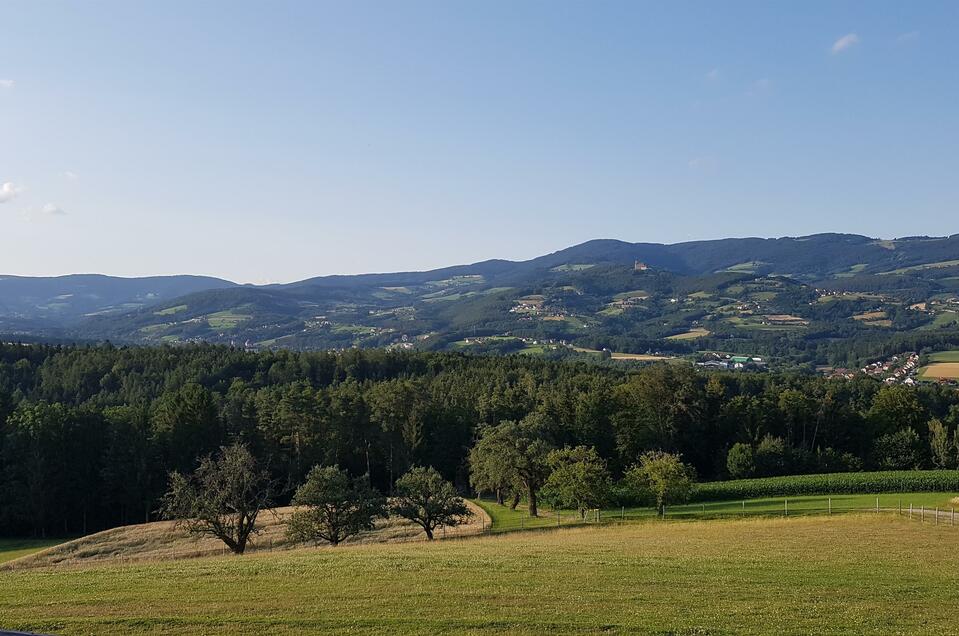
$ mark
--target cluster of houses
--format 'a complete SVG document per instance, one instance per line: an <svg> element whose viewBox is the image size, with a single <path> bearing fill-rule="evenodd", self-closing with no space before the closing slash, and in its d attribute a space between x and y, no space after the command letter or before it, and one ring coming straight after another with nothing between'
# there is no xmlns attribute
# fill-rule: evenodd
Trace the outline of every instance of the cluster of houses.
<svg viewBox="0 0 959 636"><path fill-rule="evenodd" d="M920 358L918 353L912 352L893 356L887 360L872 363L861 369L861 373L880 379L887 384L901 384L912 385L918 382L916 378L919 367Z"/></svg>
<svg viewBox="0 0 959 636"><path fill-rule="evenodd" d="M744 356L716 353L708 353L704 355L702 360L696 363L698 367L707 369L730 370L759 369L763 369L767 366L763 358L752 356Z"/></svg>
<svg viewBox="0 0 959 636"><path fill-rule="evenodd" d="M871 363L858 370L845 368L825 369L826 377L834 379L841 379L850 380L861 374L875 378L889 385L898 384L913 385L918 382L918 373L920 366L920 357L918 353L910 352L893 356L888 359Z"/></svg>

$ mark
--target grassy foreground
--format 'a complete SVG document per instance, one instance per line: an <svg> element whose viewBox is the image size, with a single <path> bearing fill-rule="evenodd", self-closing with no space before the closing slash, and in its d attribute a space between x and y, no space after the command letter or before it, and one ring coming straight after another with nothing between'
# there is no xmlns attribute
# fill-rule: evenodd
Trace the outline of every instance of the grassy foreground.
<svg viewBox="0 0 959 636"><path fill-rule="evenodd" d="M70 634L185 633L189 634L296 633L315 631L338 633L568 633L623 632L697 634L756 633L955 633L955 607L959 606L959 529L912 522L890 514L797 518L610 525L545 532L515 533L426 544L386 544L145 564L5 571L0 589L0 622L4 627Z"/></svg>

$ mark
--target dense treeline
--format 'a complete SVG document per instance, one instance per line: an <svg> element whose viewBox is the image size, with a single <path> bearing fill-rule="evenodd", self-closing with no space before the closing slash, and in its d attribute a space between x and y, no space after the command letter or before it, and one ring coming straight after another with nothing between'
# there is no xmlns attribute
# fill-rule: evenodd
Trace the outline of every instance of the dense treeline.
<svg viewBox="0 0 959 636"><path fill-rule="evenodd" d="M338 466L354 476L368 475L373 487L390 494L397 479L413 466L432 466L463 491L469 489L468 453L485 430L505 422L534 422L537 433L550 448L592 447L618 479L648 450L676 452L704 479L877 468L955 467L959 393L944 387L884 387L870 378L846 382L799 375L753 374L704 374L684 365L660 365L634 370L527 358L357 350L338 353L245 352L223 347L131 348L0 345L0 533L75 534L153 518L171 471L191 472L202 457L233 441L247 445L278 485L280 503L289 499L314 466Z"/></svg>

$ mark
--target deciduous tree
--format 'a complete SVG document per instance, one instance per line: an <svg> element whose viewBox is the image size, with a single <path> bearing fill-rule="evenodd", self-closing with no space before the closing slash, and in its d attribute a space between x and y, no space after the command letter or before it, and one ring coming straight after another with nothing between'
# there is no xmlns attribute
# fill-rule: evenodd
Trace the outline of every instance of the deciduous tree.
<svg viewBox="0 0 959 636"><path fill-rule="evenodd" d="M291 503L298 508L289 521L288 534L292 539L300 541L313 541L322 540L336 546L349 537L374 528L376 519L387 516L386 499L369 486L366 477L351 479L347 473L337 467L324 467L316 466L309 472L306 482L298 488Z"/></svg>
<svg viewBox="0 0 959 636"><path fill-rule="evenodd" d="M396 482L396 496L391 505L391 511L395 514L411 521L422 527L429 540L433 540L435 528L442 526L456 526L466 522L472 514L463 499L458 496L454 487L448 482L432 467L414 467Z"/></svg>
<svg viewBox="0 0 959 636"><path fill-rule="evenodd" d="M250 536L259 530L256 524L258 515L270 503L271 483L266 472L258 468L252 455L243 445L236 444L221 449L217 455L203 458L193 475L184 475L178 472L171 473L169 489L163 499L161 512L164 518L176 520L194 534L207 534L220 539L234 554L242 554L245 550Z"/></svg>

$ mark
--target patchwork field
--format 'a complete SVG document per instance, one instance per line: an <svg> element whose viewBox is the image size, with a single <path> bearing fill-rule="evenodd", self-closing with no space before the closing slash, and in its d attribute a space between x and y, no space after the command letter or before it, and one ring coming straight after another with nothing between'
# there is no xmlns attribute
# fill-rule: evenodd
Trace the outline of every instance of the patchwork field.
<svg viewBox="0 0 959 636"><path fill-rule="evenodd" d="M929 380L952 379L959 379L959 351L946 351L930 354L929 357L930 364L920 370L920 378Z"/></svg>
<svg viewBox="0 0 959 636"><path fill-rule="evenodd" d="M703 328L696 328L685 332L669 336L667 339L674 340L679 340L694 339L710 335L710 331Z"/></svg>
<svg viewBox="0 0 959 636"><path fill-rule="evenodd" d="M562 633L760 634L954 633L959 593L959 530L889 515L866 515L695 522L656 522L518 533L426 544L386 544L153 563L4 572L0 611L5 627L66 634L178 633L183 634L288 634L316 631L353 634Z"/></svg>
<svg viewBox="0 0 959 636"><path fill-rule="evenodd" d="M925 379L959 379L959 362L935 362L923 368L921 372L921 377Z"/></svg>

